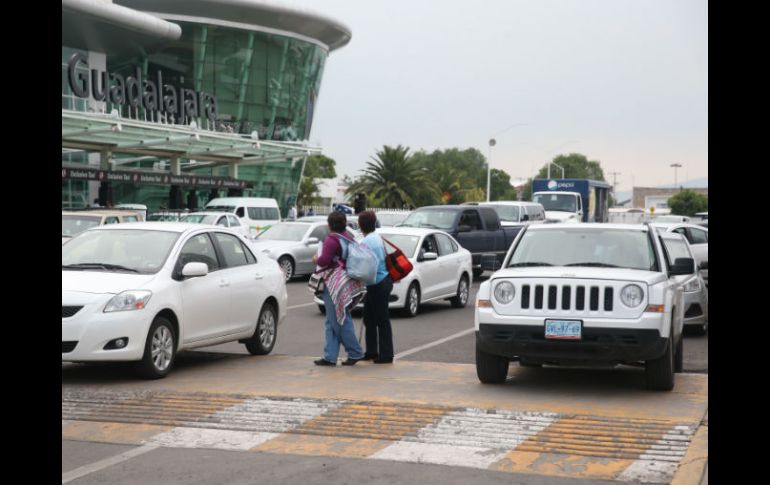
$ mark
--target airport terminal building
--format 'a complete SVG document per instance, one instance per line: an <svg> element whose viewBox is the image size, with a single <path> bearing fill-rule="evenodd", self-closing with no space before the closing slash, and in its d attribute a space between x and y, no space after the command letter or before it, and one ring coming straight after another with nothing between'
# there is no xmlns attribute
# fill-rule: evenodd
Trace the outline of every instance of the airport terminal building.
<svg viewBox="0 0 770 485"><path fill-rule="evenodd" d="M98 198L102 206L123 203L145 204L151 209L199 208L215 196L247 196L276 198L284 214L288 206L294 204L306 156L321 151L308 143L327 55L351 41L351 30L335 20L271 0L62 0L62 207L86 207Z"/></svg>

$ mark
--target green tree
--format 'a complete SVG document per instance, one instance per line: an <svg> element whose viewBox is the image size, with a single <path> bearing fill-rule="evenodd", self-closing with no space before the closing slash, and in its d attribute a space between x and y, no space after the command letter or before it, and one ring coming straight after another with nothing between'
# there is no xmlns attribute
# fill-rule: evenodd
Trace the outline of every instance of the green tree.
<svg viewBox="0 0 770 485"><path fill-rule="evenodd" d="M378 205L390 208L401 208L405 206L415 206L415 194L425 191L436 193L435 185L428 176L428 172L414 162L409 154L409 148L399 145L395 148L385 145L367 165L362 174L348 188L346 193L349 197L356 193L361 192L367 195L368 206L375 205L370 201L377 201Z"/></svg>
<svg viewBox="0 0 770 485"><path fill-rule="evenodd" d="M605 181L604 174L599 161L589 161L586 156L578 153L571 153L568 155L559 155L553 158L552 162L564 168L564 178L581 179L587 179ZM548 172L548 164L545 164L534 178L547 178ZM551 166L551 178L561 178L561 170L555 166Z"/></svg>
<svg viewBox="0 0 770 485"><path fill-rule="evenodd" d="M708 198L705 196L694 191L684 190L668 199L668 204L672 214L684 216L692 216L698 212L706 212L708 209Z"/></svg>
<svg viewBox="0 0 770 485"><path fill-rule="evenodd" d="M324 155L313 155L306 158L302 180L301 178L299 189L297 198L298 204L305 206L315 205L320 200L319 193L319 184L318 179L332 178L336 178L336 161Z"/></svg>
<svg viewBox="0 0 770 485"><path fill-rule="evenodd" d="M516 192L513 188L510 181L511 177L505 171L493 168L490 172L490 183L491 201L508 200L516 200L517 198ZM486 187L485 185L484 191L486 191Z"/></svg>

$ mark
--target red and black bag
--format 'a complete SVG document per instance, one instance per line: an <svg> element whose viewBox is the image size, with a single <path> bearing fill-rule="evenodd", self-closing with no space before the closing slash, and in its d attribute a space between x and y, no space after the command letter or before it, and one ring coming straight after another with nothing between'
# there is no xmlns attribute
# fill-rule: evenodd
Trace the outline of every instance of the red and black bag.
<svg viewBox="0 0 770 485"><path fill-rule="evenodd" d="M413 266L406 255L396 246L386 239L382 238L384 242L390 245L395 251L387 255L387 250L385 259L388 272L393 282L397 282L407 276L412 271Z"/></svg>

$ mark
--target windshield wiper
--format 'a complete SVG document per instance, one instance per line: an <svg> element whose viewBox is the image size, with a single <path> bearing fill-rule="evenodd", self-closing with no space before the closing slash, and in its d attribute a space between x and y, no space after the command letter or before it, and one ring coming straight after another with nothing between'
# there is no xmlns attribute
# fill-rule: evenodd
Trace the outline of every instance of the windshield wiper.
<svg viewBox="0 0 770 485"><path fill-rule="evenodd" d="M552 264L543 262L522 262L518 263L515 263L508 266L509 268L514 267L524 267L545 266L553 266Z"/></svg>
<svg viewBox="0 0 770 485"><path fill-rule="evenodd" d="M437 226L432 224L425 223L422 223L417 226L418 227L426 227L430 228L441 229Z"/></svg>
<svg viewBox="0 0 770 485"><path fill-rule="evenodd" d="M86 269L101 268L107 270L111 270L128 271L136 273L139 273L139 271L133 268L129 268L124 266L104 263L79 263L75 264L67 265L62 265L62 269Z"/></svg>
<svg viewBox="0 0 770 485"><path fill-rule="evenodd" d="M597 267L601 267L616 268L620 266L615 265L598 262L584 262L582 263L575 263L564 265L567 266L576 266Z"/></svg>

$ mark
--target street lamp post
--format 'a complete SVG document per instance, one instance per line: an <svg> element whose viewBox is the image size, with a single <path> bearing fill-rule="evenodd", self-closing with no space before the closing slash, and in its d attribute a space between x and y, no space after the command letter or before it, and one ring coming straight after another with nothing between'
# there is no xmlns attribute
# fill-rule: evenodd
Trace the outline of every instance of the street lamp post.
<svg viewBox="0 0 770 485"><path fill-rule="evenodd" d="M677 169L682 167L682 165L678 163L674 163L669 166L672 167L675 169L675 178L674 189L678 188L677 187Z"/></svg>
<svg viewBox="0 0 770 485"><path fill-rule="evenodd" d="M490 198L491 192L490 193L491 181L491 157L492 147L496 145L496 141L493 137L489 141L489 151L487 176L486 199L487 202L490 202Z"/></svg>

